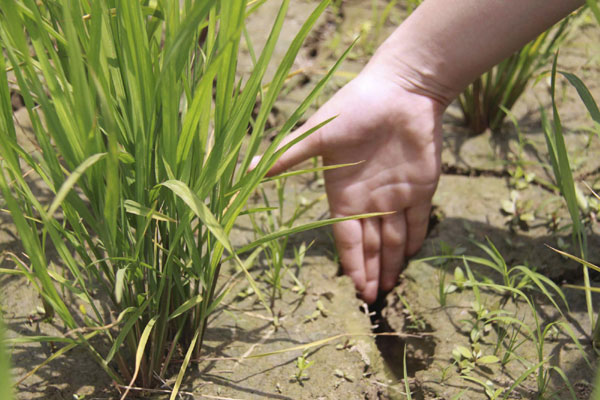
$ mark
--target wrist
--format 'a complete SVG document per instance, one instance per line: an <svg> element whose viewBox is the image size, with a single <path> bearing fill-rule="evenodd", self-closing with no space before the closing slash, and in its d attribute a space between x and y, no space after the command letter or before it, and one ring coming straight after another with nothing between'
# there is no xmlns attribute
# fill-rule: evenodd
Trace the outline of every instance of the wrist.
<svg viewBox="0 0 600 400"><path fill-rule="evenodd" d="M366 71L383 76L392 84L396 85L409 92L430 98L436 102L444 109L456 98L463 88L454 87L444 82L430 63L415 59L409 55L403 57L399 52L390 53L382 46L378 52L365 68Z"/></svg>
<svg viewBox="0 0 600 400"><path fill-rule="evenodd" d="M418 95L433 101L442 113L445 109L461 91L461 89L452 87L444 83L439 77L435 70L428 62L421 60L413 54L396 51L399 49L390 50L388 45L383 43L360 74L370 75L382 79L401 90Z"/></svg>
<svg viewBox="0 0 600 400"><path fill-rule="evenodd" d="M386 74L387 78L408 90L428 96L446 106L478 76L515 51L581 4L583 0L525 0L507 5L503 2L488 0L427 0L414 11L380 47L367 67Z"/></svg>
<svg viewBox="0 0 600 400"><path fill-rule="evenodd" d="M374 74L384 77L392 84L399 86L403 89L432 99L445 109L463 89L465 85L458 85L448 82L443 72L448 70L441 59L437 59L437 52L426 46L420 46L419 41L411 37L410 31L401 26L379 47L365 68L365 72Z"/></svg>

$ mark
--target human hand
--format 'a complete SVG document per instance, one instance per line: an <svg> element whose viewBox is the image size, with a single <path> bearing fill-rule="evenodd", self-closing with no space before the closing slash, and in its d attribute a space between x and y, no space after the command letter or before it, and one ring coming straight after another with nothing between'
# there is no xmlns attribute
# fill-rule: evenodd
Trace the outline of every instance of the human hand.
<svg viewBox="0 0 600 400"><path fill-rule="evenodd" d="M325 171L326 189L332 218L372 212L395 212L381 217L347 221L333 225L335 240L343 269L353 280L363 299L368 303L375 302L379 290L388 291L394 288L406 257L415 253L421 246L426 234L432 197L436 188L440 172L441 120L443 105L427 96L410 90L397 79L392 79L376 66L369 66L355 79L340 90L299 129L288 138L286 143L326 119L337 116L334 120L292 147L281 157L270 171L269 175L277 174L310 157L322 155L324 165L331 165L364 161L358 165Z"/></svg>
<svg viewBox="0 0 600 400"><path fill-rule="evenodd" d="M326 187L332 216L338 217L377 211L392 211L396 213L384 217L349 221L334 225L335 238L344 270L353 280L363 299L369 303L375 301L379 290L390 290L395 284L405 258L418 250L425 237L431 201L440 173L441 133L441 115L446 105L479 75L532 39L581 4L582 0L527 0L506 8L502 2L463 2L449 6L444 0L431 0L425 2L403 22L381 46L362 73L342 89L284 143L333 116L338 117L288 150L268 173L276 174L312 156L321 155L325 165L365 161L359 165L325 172ZM477 23L484 18L488 23Z"/></svg>

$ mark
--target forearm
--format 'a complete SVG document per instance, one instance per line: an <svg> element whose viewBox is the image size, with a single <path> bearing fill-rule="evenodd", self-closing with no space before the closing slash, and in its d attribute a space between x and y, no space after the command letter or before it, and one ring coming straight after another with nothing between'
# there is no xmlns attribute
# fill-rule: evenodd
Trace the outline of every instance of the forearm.
<svg viewBox="0 0 600 400"><path fill-rule="evenodd" d="M421 91L446 105L478 76L514 52L565 16L583 4L584 0L426 0L382 45L373 58L371 65L386 65L386 69L403 85L412 86L414 90Z"/></svg>

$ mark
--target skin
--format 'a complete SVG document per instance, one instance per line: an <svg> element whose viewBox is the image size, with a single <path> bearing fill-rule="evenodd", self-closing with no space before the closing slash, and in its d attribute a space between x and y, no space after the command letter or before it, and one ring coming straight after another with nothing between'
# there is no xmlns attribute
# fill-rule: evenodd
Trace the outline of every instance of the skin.
<svg viewBox="0 0 600 400"><path fill-rule="evenodd" d="M406 259L418 251L425 238L432 198L440 176L441 132L441 117L448 104L474 79L575 9L584 2L573 0L522 0L510 2L495 0L427 0L385 41L358 77L341 89L306 122L289 140L333 115L338 117L287 151L268 174L277 174L313 156L321 156L325 165L364 161L359 165L325 172L327 195L332 216L337 217L370 212L395 212L382 217L343 222L334 226L334 236L344 272L352 278L361 297L368 303L374 302L380 291L389 291L394 287Z"/></svg>

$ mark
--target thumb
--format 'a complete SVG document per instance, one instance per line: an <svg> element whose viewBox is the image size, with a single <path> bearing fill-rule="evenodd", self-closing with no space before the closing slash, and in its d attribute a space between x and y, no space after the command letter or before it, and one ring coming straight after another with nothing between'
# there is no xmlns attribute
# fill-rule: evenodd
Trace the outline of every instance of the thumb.
<svg viewBox="0 0 600 400"><path fill-rule="evenodd" d="M286 151L280 157L266 175L271 176L279 174L292 167L309 158L319 155L321 151L320 138L321 131L319 129L292 146ZM294 140L310 129L313 125L310 120L297 130L288 135L278 146L278 150ZM255 156L250 163L250 169L254 169L260 160L262 156Z"/></svg>

